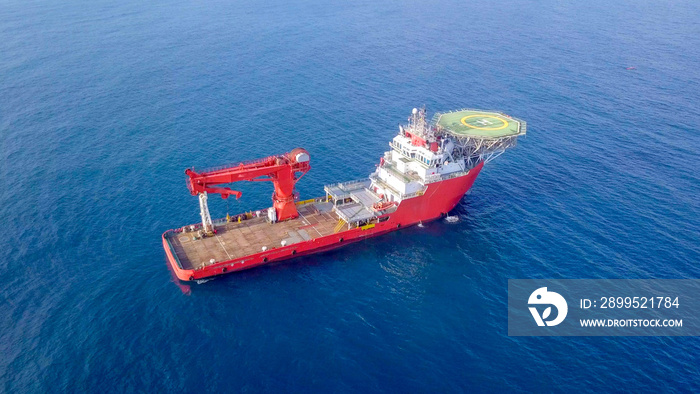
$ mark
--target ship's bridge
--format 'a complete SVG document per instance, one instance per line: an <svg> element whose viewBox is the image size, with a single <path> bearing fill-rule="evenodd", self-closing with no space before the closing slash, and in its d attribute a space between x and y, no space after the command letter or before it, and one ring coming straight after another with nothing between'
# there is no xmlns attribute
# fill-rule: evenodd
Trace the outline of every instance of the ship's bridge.
<svg viewBox="0 0 700 394"><path fill-rule="evenodd" d="M391 147L396 151L408 159L414 159L425 167L433 167L444 159L444 154L432 151L425 146L413 145L410 138L409 138L400 134L395 136L391 143Z"/></svg>

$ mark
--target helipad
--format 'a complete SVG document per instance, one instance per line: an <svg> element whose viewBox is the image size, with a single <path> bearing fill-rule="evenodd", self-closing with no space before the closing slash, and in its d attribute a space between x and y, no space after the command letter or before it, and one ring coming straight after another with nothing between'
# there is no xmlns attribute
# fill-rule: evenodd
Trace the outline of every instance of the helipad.
<svg viewBox="0 0 700 394"><path fill-rule="evenodd" d="M437 125L457 136L471 136L479 138L498 138L521 135L525 133L525 126L524 122L501 113L488 111L468 110L460 110L460 111L438 114Z"/></svg>

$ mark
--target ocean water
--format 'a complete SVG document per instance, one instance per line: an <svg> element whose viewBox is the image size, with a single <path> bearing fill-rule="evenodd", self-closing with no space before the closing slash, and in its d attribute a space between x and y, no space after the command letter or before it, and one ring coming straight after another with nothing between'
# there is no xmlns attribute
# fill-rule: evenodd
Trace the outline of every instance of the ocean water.
<svg viewBox="0 0 700 394"><path fill-rule="evenodd" d="M513 278L700 278L700 22L700 2L679 0L657 1L354 1L25 1L7 0L0 3L0 220L5 230L0 240L0 392L339 392L700 391L700 339L693 337L507 337L507 279ZM462 219L456 224L433 222L331 252L227 276L183 289L171 280L160 241L162 231L198 221L198 204L185 187L183 170L261 157L301 146L310 151L313 169L297 186L303 197L320 195L324 184L363 177L370 173L411 108L424 105L432 112L464 107L499 109L528 121L528 134L517 147L489 164L453 213ZM241 185L244 195L239 202L212 201L214 217L268 206L271 189L267 184Z"/></svg>

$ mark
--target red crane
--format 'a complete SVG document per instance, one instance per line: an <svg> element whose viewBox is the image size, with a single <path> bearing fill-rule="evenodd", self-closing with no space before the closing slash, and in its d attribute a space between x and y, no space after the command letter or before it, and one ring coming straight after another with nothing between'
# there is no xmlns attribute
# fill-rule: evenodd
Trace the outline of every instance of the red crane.
<svg viewBox="0 0 700 394"><path fill-rule="evenodd" d="M197 172L192 169L185 170L187 177L187 186L192 195L199 195L202 219L205 233L213 233L213 227L206 202L208 193L218 193L225 199L232 195L239 199L242 193L227 187L215 187L219 185L241 181L272 181L274 186L273 201L274 215L269 215L272 221L283 221L299 217L294 200L294 187L296 183L310 168L309 155L305 149L297 148L286 154L272 156L251 162L241 163L235 166L219 168L207 171Z"/></svg>

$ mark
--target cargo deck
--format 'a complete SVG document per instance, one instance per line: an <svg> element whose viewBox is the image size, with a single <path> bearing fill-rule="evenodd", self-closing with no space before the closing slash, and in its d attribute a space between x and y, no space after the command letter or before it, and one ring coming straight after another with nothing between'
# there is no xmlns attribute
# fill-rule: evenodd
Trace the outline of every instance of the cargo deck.
<svg viewBox="0 0 700 394"><path fill-rule="evenodd" d="M239 222L220 222L215 224L216 232L215 236L194 240L195 232L188 233L184 232L173 234L168 240L176 254L182 269L195 270L210 264L211 258L218 262L238 259L261 252L263 247L271 249L282 245L282 240L288 245L333 234L339 220L337 215L331 210L333 204L327 203L311 203L298 206L299 218L276 223L269 223L265 217L257 217Z"/></svg>

